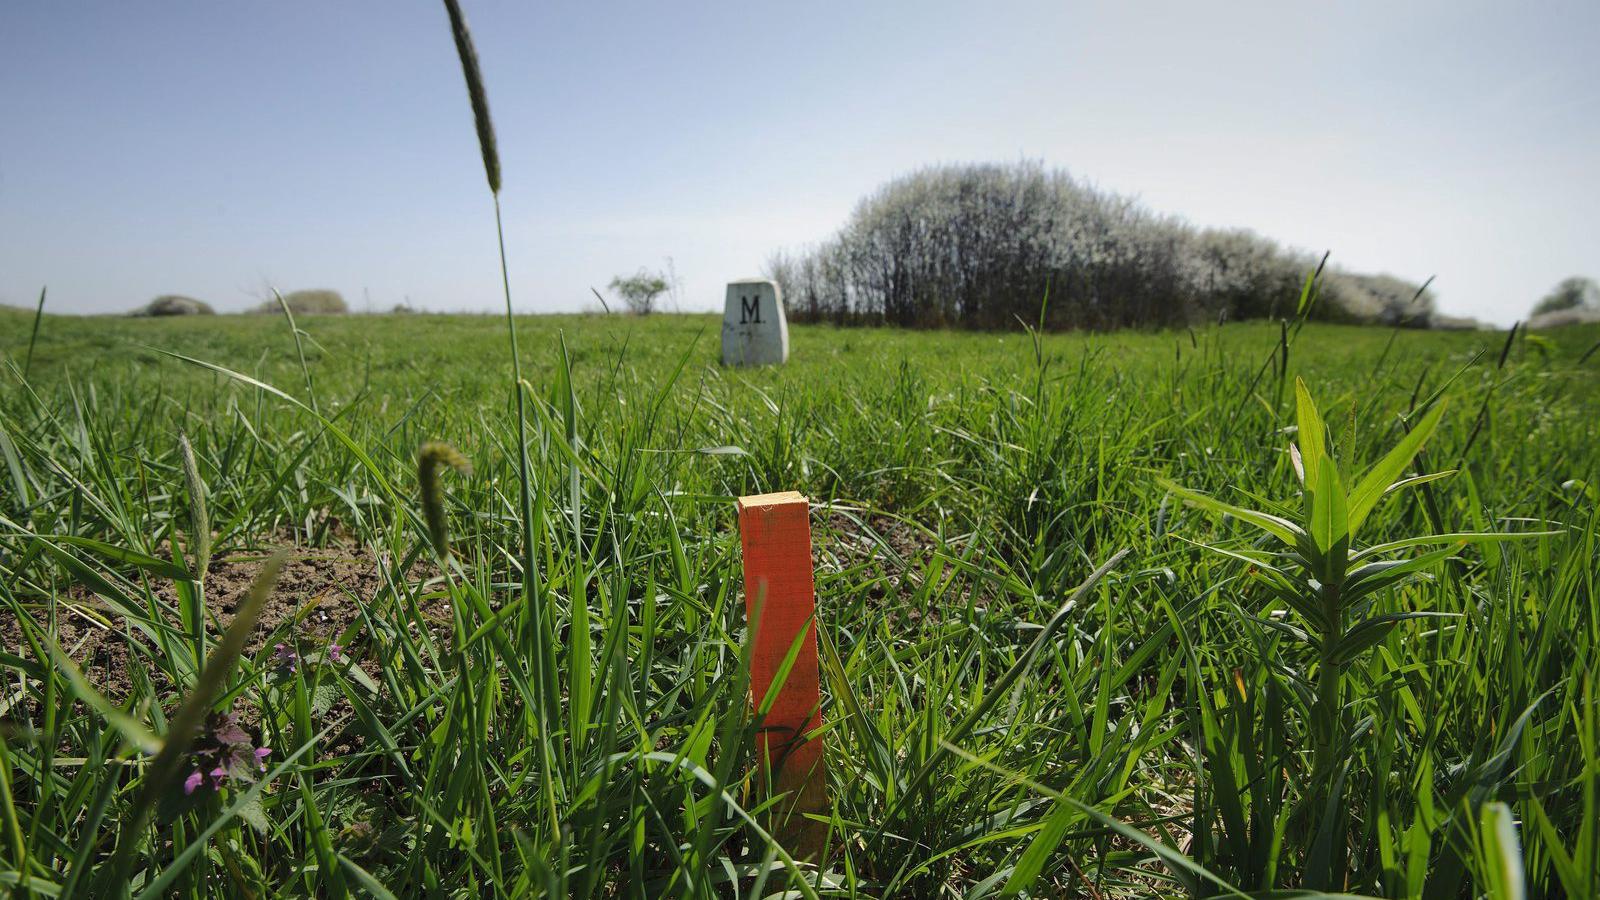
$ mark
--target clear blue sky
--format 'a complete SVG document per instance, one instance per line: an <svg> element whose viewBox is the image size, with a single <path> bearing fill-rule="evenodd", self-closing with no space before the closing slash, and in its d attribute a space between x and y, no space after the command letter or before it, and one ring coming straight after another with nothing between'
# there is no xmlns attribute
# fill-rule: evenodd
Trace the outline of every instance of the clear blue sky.
<svg viewBox="0 0 1600 900"><path fill-rule="evenodd" d="M842 223L859 197L887 179L931 162L1038 159L1202 225L1246 226L1356 268L1420 279L1434 273L1443 310L1509 324L1561 277L1600 271L1600 3L1012 3L1008 2L600 3L464 0L482 56L504 164L507 232L516 307L526 312L582 309L613 275L675 260L685 309L718 307L725 281L757 272L771 251L821 240ZM121 312L163 292L193 294L228 310L252 304L267 286L338 288L356 305L384 309L406 298L428 309L494 310L500 302L490 202L443 9L431 0L308 2L6 2L0 6L0 302L29 306L45 283L56 311Z"/></svg>

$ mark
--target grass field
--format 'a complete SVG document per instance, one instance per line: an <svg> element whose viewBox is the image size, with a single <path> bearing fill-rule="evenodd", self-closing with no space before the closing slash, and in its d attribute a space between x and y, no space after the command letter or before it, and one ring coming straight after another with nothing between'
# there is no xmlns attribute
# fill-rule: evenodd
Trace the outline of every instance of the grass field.
<svg viewBox="0 0 1600 900"><path fill-rule="evenodd" d="M26 896L773 896L1188 896L1303 888L1387 897L1600 896L1600 702L1597 698L1600 328L1516 336L1309 326L1286 340L1276 324L1182 332L1044 336L794 328L792 362L759 372L722 369L711 316L521 318L530 509L521 509L514 389L503 318L456 316L308 318L298 339L278 316L137 320L45 317L30 358L31 312L0 311L0 885ZM833 849L818 869L795 862L764 838L741 656L745 626L733 497L793 488L813 500ZM1393 477L1456 470L1384 496L1349 548L1408 563L1344 571L1361 474L1444 407L1435 432ZM418 446L435 439L460 449L471 472L439 471L451 555L440 554L419 499ZM1248 520L1186 490L1304 524L1288 548ZM1339 474L1320 455L1294 385L1298 375L1319 407ZM290 552L270 596L248 587L283 547ZM178 724L207 712L194 741L162 741ZM1422 538L1492 532L1523 534L1503 541Z"/></svg>

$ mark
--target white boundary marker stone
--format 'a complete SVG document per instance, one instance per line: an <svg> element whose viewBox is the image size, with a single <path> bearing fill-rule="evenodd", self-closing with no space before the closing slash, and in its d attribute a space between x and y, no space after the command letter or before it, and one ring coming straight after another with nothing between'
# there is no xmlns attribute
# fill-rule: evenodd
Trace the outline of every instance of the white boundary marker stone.
<svg viewBox="0 0 1600 900"><path fill-rule="evenodd" d="M789 348L788 330L779 287L769 279L752 278L730 282L727 287L724 322L722 328L722 364L736 366L755 366L785 363Z"/></svg>

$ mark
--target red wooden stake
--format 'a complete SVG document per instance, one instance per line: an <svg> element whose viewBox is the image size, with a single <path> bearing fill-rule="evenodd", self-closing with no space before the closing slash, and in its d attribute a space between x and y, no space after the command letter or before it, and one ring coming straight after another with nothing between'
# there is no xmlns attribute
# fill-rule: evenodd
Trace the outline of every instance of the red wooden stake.
<svg viewBox="0 0 1600 900"><path fill-rule="evenodd" d="M819 860L827 834L827 824L806 818L806 814L826 814L828 807L822 738L810 736L821 726L819 672L815 624L815 601L808 501L793 491L741 497L738 502L748 621L757 622L751 645L750 672L753 710L759 710L772 690L774 680L798 638L799 652L762 722L760 744L771 791L788 795L776 806L770 819L775 836L796 858Z"/></svg>

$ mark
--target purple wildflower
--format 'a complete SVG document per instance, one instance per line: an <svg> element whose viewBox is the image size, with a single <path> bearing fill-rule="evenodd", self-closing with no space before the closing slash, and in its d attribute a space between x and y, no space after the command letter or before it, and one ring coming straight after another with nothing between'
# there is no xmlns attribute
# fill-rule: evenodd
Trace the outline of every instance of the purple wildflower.
<svg viewBox="0 0 1600 900"><path fill-rule="evenodd" d="M294 648L283 643L279 643L274 646L273 659L276 666L282 674L293 674L297 669L300 659L299 655Z"/></svg>
<svg viewBox="0 0 1600 900"><path fill-rule="evenodd" d="M184 792L191 795L201 789L215 791L230 779L249 779L256 773L265 770L265 758L271 751L267 748L256 748L251 737L232 714L211 713L207 718L188 755L194 770L184 781Z"/></svg>
<svg viewBox="0 0 1600 900"><path fill-rule="evenodd" d="M343 664L348 658L344 655L342 645L335 643L330 643L328 647L328 659L335 664Z"/></svg>

